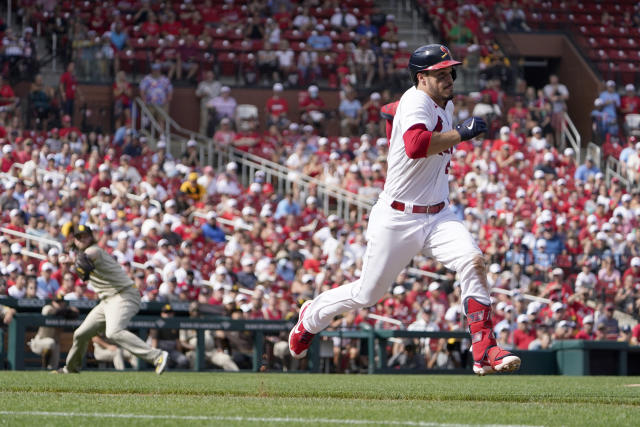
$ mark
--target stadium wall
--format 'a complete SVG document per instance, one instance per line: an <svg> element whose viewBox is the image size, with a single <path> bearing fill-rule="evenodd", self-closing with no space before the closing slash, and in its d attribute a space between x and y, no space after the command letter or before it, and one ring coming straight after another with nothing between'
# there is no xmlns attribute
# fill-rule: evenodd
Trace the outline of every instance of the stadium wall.
<svg viewBox="0 0 640 427"><path fill-rule="evenodd" d="M509 39L505 41L516 50L516 54L523 57L544 58L560 58L558 70L554 70L562 83L566 85L570 94L567 104L569 115L576 126L585 145L591 138L591 121L590 114L593 108L593 102L602 89L602 82L589 65L569 38L563 34L547 34L509 33L501 36Z"/></svg>
<svg viewBox="0 0 640 427"><path fill-rule="evenodd" d="M79 85L80 90L83 94L86 100L88 108L92 111L91 115L87 120L90 125L104 125L108 123L107 131L113 131L111 127L113 122L112 113L113 98L111 85ZM170 108L170 113L173 119L181 126L189 130L197 131L199 127L200 107L200 101L195 95L195 87L174 87L173 97ZM235 98L238 104L252 104L257 106L259 110L262 129L265 130L265 119L264 109L268 98L274 93L268 89L233 87L230 95ZM299 97L305 90L285 90L282 94L283 98L287 100L290 109L288 117L294 122L300 122ZM327 111L336 111L339 105L339 91L321 91L319 96L325 101ZM329 135L335 135L339 133L339 121L334 118L330 118L327 123L327 131ZM77 123L81 122L81 105L77 101L75 118ZM134 87L134 96L139 96L139 89ZM99 114L102 108L103 114Z"/></svg>

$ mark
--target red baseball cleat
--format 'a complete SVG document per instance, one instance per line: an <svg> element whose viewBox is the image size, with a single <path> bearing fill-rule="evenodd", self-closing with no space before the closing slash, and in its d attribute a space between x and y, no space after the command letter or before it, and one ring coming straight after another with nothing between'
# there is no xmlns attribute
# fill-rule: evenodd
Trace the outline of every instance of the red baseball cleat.
<svg viewBox="0 0 640 427"><path fill-rule="evenodd" d="M312 340L315 335L305 330L302 320L304 313L312 301L310 300L304 303L301 307L298 321L289 334L289 349L293 358L297 359L301 359L305 357Z"/></svg>
<svg viewBox="0 0 640 427"><path fill-rule="evenodd" d="M513 372L519 369L521 362L520 358L496 345L488 349L487 353L487 357L479 362L474 362L473 371L478 375L483 376L489 374L498 373Z"/></svg>
<svg viewBox="0 0 640 427"><path fill-rule="evenodd" d="M474 361L473 370L475 374L483 376L489 374L516 371L520 366L521 362L520 358L511 353L500 348L497 344L493 334L492 325L490 318L491 310L490 306L482 304L472 298L468 298L465 302L467 315L472 341L472 350Z"/></svg>

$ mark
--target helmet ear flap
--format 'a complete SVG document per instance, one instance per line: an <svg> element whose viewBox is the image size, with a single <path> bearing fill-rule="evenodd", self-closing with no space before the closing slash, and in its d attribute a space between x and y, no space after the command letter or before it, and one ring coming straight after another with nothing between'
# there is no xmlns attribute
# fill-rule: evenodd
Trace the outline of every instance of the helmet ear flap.
<svg viewBox="0 0 640 427"><path fill-rule="evenodd" d="M455 81L457 77L457 73L455 68L452 68L451 75L453 80Z"/></svg>

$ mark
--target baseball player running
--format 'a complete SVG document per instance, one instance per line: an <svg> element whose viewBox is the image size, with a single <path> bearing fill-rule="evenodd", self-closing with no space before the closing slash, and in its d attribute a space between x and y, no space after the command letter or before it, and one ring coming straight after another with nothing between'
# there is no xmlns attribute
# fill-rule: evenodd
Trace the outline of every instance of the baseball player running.
<svg viewBox="0 0 640 427"><path fill-rule="evenodd" d="M396 106L385 106L382 111L388 120L387 127L390 144L388 158L388 175L384 189L370 214L367 236L368 243L360 278L354 282L326 291L313 300L305 302L301 308L298 322L289 334L289 346L292 357L300 359L306 355L314 335L326 328L335 316L347 311L374 305L387 291L394 279L418 252L434 258L458 273L462 289L462 299L472 338L473 370L479 375L518 370L521 362L519 358L497 346L490 319L491 309L484 257L468 231L448 208L448 169L453 147L462 141L471 139L487 130L486 122L477 117L470 117L452 129L454 67L461 63L453 60L447 47L437 44L417 48L410 57L409 68L413 86L405 92Z"/></svg>
<svg viewBox="0 0 640 427"><path fill-rule="evenodd" d="M97 293L101 302L91 310L83 322L74 333L73 342L66 361L66 366L54 372L61 373L75 373L79 372L86 349L91 338L104 331L107 338L132 354L154 365L156 374L162 374L166 367L168 356L167 352L152 348L134 334L125 329L133 316L139 311L140 301L140 296L131 279L113 257L97 245L92 231L88 226L78 225L72 231L75 245L79 252L76 258L75 268L78 275L84 280L88 280Z"/></svg>

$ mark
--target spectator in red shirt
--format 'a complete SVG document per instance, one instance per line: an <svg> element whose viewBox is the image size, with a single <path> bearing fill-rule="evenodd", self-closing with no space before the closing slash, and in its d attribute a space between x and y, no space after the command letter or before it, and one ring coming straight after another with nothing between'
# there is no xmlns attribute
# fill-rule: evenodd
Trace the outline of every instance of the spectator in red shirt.
<svg viewBox="0 0 640 427"><path fill-rule="evenodd" d="M319 90L316 85L309 86L307 95L300 103L300 110L302 111L301 120L306 123L318 126L324 121L325 115L324 111L325 103L319 96Z"/></svg>
<svg viewBox="0 0 640 427"><path fill-rule="evenodd" d="M3 76L0 73L0 106L4 106L12 108L12 109L16 107L18 102L18 98L11 87L8 82L4 80Z"/></svg>
<svg viewBox="0 0 640 427"><path fill-rule="evenodd" d="M640 114L640 97L637 96L635 92L635 86L630 83L625 86L625 95L621 97L621 101L620 109L622 114L626 116L628 114Z"/></svg>
<svg viewBox="0 0 640 427"><path fill-rule="evenodd" d="M267 126L271 126L273 124L277 125L278 128L283 129L288 123L287 115L289 111L289 107L286 99L282 98L283 86L281 83L275 83L273 87L273 95L266 101Z"/></svg>
<svg viewBox="0 0 640 427"><path fill-rule="evenodd" d="M594 323L594 319L592 315L588 315L583 318L582 322L583 326L581 330L576 334L575 339L584 340L594 340L595 336L593 329Z"/></svg>
<svg viewBox="0 0 640 427"><path fill-rule="evenodd" d="M75 74L75 66L74 62L69 62L66 69L66 72L61 75L60 80L60 92L62 99L62 109L65 114L73 116L74 112L74 103L76 96L81 97L77 87L77 80Z"/></svg>
<svg viewBox="0 0 640 427"><path fill-rule="evenodd" d="M110 173L108 164L101 164L98 169L98 173L92 178L89 185L88 196L90 198L96 195L101 188L109 188L111 184Z"/></svg>
<svg viewBox="0 0 640 427"><path fill-rule="evenodd" d="M178 46L178 50L176 70L176 78L180 80L182 79L183 72L187 72L185 79L188 80L194 79L199 69L199 51L195 37L193 34L187 34L186 40L180 39Z"/></svg>
<svg viewBox="0 0 640 427"><path fill-rule="evenodd" d="M160 27L160 31L164 36L171 35L175 37L179 35L182 24L176 20L175 14L171 11L167 16L166 22L162 23Z"/></svg>
<svg viewBox="0 0 640 427"><path fill-rule="evenodd" d="M369 101L364 104L361 109L362 121L365 125L367 133L371 136L376 138L382 136L384 132L381 126L385 124L380 119L380 108L382 107L381 100L381 95L377 92L373 92L370 96Z"/></svg>
<svg viewBox="0 0 640 427"><path fill-rule="evenodd" d="M236 134L234 139L233 144L236 148L242 151L248 152L252 150L258 149L261 142L261 138L257 130L257 118L251 118L246 120L246 125L245 129L241 130Z"/></svg>
<svg viewBox="0 0 640 427"><path fill-rule="evenodd" d="M636 346L640 345L640 323L633 328L631 335L630 344Z"/></svg>
<svg viewBox="0 0 640 427"><path fill-rule="evenodd" d="M147 16L147 21L141 25L141 33L147 36L156 36L160 34L161 28L157 21L157 17L153 12L149 10Z"/></svg>
<svg viewBox="0 0 640 427"><path fill-rule="evenodd" d="M12 167L15 162L13 151L13 147L9 144L7 144L2 147L2 157L0 163L0 171L6 173L10 171Z"/></svg>
<svg viewBox="0 0 640 427"><path fill-rule="evenodd" d="M125 71L120 71L116 74L116 78L112 86L114 103L114 114L116 122L115 128L119 128L123 124L129 119L130 113L132 90L131 84L127 81Z"/></svg>
<svg viewBox="0 0 640 427"><path fill-rule="evenodd" d="M59 130L60 139L61 138L63 138L72 133L75 133L77 137L78 136L81 135L81 131L76 127L71 124L72 120L72 116L68 114L65 114L62 118L63 127Z"/></svg>
<svg viewBox="0 0 640 427"><path fill-rule="evenodd" d="M640 282L640 257L632 257L630 264L631 266L623 273L622 280L623 284L626 280L626 276L633 276L633 283L637 283Z"/></svg>
<svg viewBox="0 0 640 427"><path fill-rule="evenodd" d="M513 333L513 343L515 348L522 350L527 350L532 341L536 339L537 335L535 329L531 328L529 322L528 316L525 314L520 314L517 318L517 329Z"/></svg>

